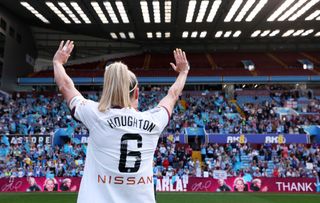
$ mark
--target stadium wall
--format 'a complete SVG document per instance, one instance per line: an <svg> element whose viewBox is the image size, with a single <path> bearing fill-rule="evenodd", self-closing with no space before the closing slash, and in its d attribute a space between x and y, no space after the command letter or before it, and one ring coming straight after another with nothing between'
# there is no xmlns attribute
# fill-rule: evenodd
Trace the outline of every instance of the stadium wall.
<svg viewBox="0 0 320 203"><path fill-rule="evenodd" d="M27 74L33 72L33 67L36 56L36 48L35 43L30 27L26 25L22 19L20 19L13 15L3 7L0 7L0 18L6 22L6 28L1 30L5 35L4 53L3 64L3 69L0 89L7 91L14 91L17 86L16 83L16 78Z"/></svg>

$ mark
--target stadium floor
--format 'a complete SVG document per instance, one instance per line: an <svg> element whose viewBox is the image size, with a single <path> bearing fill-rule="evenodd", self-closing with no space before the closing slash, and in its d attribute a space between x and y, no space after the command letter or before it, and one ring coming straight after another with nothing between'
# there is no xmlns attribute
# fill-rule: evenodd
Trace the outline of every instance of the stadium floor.
<svg viewBox="0 0 320 203"><path fill-rule="evenodd" d="M297 193L293 194L283 193L157 193L157 203L224 203L294 203L298 202L307 203L320 203L320 194L307 194ZM0 193L0 203L75 203L76 201L77 193Z"/></svg>

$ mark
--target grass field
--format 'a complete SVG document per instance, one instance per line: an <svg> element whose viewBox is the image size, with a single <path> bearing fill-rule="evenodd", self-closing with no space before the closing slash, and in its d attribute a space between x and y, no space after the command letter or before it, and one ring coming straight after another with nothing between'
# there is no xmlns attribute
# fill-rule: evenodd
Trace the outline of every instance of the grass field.
<svg viewBox="0 0 320 203"><path fill-rule="evenodd" d="M224 203L297 203L320 203L320 194L301 194L267 193L157 193L157 203ZM76 203L77 193L0 193L0 203Z"/></svg>

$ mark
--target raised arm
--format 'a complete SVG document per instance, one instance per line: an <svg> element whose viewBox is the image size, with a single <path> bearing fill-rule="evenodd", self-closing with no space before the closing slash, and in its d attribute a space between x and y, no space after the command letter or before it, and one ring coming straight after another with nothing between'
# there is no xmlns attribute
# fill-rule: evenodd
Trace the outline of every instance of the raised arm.
<svg viewBox="0 0 320 203"><path fill-rule="evenodd" d="M76 96L80 96L81 94L75 87L73 82L71 78L67 75L63 65L67 62L74 47L73 41L68 40L64 45L64 41L61 41L60 45L57 51L54 56L53 61L54 73L54 77L55 81L58 86L59 90L60 91L67 102L69 104L72 98Z"/></svg>
<svg viewBox="0 0 320 203"><path fill-rule="evenodd" d="M179 74L176 80L172 86L170 87L168 92L166 96L160 101L159 106L161 106L165 107L170 115L171 117L172 112L177 101L183 89L184 88L188 73L190 68L187 60L185 52L180 49L176 49L175 51L174 49L174 56L176 64L170 63L170 64L175 71L179 73Z"/></svg>

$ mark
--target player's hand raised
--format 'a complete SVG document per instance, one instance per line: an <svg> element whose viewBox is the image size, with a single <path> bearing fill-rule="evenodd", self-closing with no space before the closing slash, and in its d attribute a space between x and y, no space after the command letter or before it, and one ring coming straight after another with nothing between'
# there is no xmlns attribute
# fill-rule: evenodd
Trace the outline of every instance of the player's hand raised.
<svg viewBox="0 0 320 203"><path fill-rule="evenodd" d="M68 40L64 45L64 41L61 41L60 45L58 49L53 58L53 62L62 63L60 64L65 64L67 62L74 47L73 41Z"/></svg>
<svg viewBox="0 0 320 203"><path fill-rule="evenodd" d="M185 52L180 49L177 49L173 51L175 60L175 65L174 63L170 63L170 64L175 71L181 73L181 72L188 73L189 69L190 69L186 56Z"/></svg>

